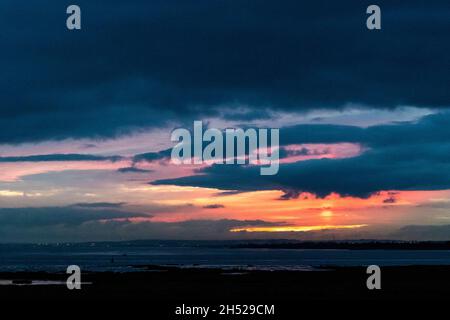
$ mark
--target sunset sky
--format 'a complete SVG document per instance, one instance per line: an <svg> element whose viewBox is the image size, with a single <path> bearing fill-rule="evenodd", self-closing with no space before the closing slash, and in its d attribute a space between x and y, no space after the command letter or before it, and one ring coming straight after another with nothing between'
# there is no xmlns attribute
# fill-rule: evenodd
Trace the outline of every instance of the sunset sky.
<svg viewBox="0 0 450 320"><path fill-rule="evenodd" d="M153 239L371 239L450 240L450 7L447 1L435 1L424 9L422 1L377 1L382 10L382 30L370 31L365 26L367 1L244 1L232 0L76 1L82 11L82 30L68 31L65 26L67 2L42 0L19 3L7 0L0 3L0 72L0 242L30 242ZM191 130L195 120L201 120L208 128L280 128L280 167L277 176L260 176L259 165L173 165L170 158L172 129L183 127Z"/></svg>

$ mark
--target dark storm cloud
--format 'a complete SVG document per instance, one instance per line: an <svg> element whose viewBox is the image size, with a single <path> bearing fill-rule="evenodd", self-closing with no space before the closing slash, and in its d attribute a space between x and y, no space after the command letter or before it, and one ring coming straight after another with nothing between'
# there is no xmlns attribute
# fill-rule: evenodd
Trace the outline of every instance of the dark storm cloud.
<svg viewBox="0 0 450 320"><path fill-rule="evenodd" d="M279 224L257 220L231 220L227 219L217 220L194 220L178 222L145 222L133 223L127 220L118 221L116 220L109 220L105 222L96 221L95 216L90 220L83 221L82 219L77 220L76 224L69 224L58 220L49 222L45 217L38 222L20 214L16 219L8 220L8 224L0 224L0 242L40 242L81 241L124 240L147 239L183 239L187 240L200 239L230 239L243 236L229 232L233 228L252 226L274 226ZM1 210L0 212L0 221L2 221Z"/></svg>
<svg viewBox="0 0 450 320"><path fill-rule="evenodd" d="M164 150L157 152L152 152L140 154L138 154L133 157L133 161L136 162L143 162L141 161L150 162L164 160L168 160L171 156L171 154L172 148Z"/></svg>
<svg viewBox="0 0 450 320"><path fill-rule="evenodd" d="M72 205L73 207L90 208L119 208L126 204L125 202L119 202L115 203L107 202L95 202L93 203L77 203Z"/></svg>
<svg viewBox="0 0 450 320"><path fill-rule="evenodd" d="M383 200L383 203L390 204L396 203L397 201L397 199L396 198L391 196L392 197L389 197Z"/></svg>
<svg viewBox="0 0 450 320"><path fill-rule="evenodd" d="M425 117L416 123L400 123L393 125L374 126L364 129L348 126L307 125L281 129L280 136L285 137L284 144L299 143L320 143L353 142L362 144L367 150L360 155L352 158L311 160L285 164L281 164L278 174L273 176L261 176L259 167L251 166L215 165L199 170L198 175L172 179L154 181L153 184L172 184L184 186L193 186L243 191L282 189L286 194L283 198L289 199L298 196L298 192L310 192L323 197L335 192L345 196L367 197L376 192L383 190L433 190L450 189L450 135L449 131L450 113L443 113Z"/></svg>
<svg viewBox="0 0 450 320"><path fill-rule="evenodd" d="M20 2L8 0L0 3L0 21L2 48L0 52L0 67L2 71L0 82L0 143L14 143L73 137L111 137L140 128L163 125L167 120L190 121L195 118L213 115L248 118L264 117L267 108L299 111L317 107L336 108L350 102L359 103L374 107L391 107L401 104L431 107L449 106L448 76L450 43L448 39L450 6L448 1L377 1L382 9L382 31L370 32L365 28L367 1L284 1L192 0L76 1L82 10L82 31L68 31L65 27L67 1L34 1ZM218 108L227 104L248 106L250 111L241 115Z"/></svg>
<svg viewBox="0 0 450 320"><path fill-rule="evenodd" d="M56 225L75 226L87 222L114 219L123 219L137 217L144 217L148 218L152 216L146 214L120 211L113 208L103 207L66 206L68 207L40 207L18 208L0 208L0 225L3 227L42 227Z"/></svg>
<svg viewBox="0 0 450 320"><path fill-rule="evenodd" d="M446 111L441 113L424 116L420 120L413 122L400 122L384 125L377 125L366 128L362 128L354 126L325 124L299 125L280 129L280 144L284 145L304 143L339 143L343 142L360 143L371 147L396 146L416 144L450 143L450 136L449 132L450 124L450 114Z"/></svg>
<svg viewBox="0 0 450 320"><path fill-rule="evenodd" d="M48 162L71 161L110 161L114 162L124 159L120 156L103 156L83 154L46 154L44 155L18 156L4 157L0 157L0 163L3 162Z"/></svg>
<svg viewBox="0 0 450 320"><path fill-rule="evenodd" d="M123 168L119 168L117 171L121 173L148 173L153 172L153 170L143 169L138 168L134 167L125 167Z"/></svg>
<svg viewBox="0 0 450 320"><path fill-rule="evenodd" d="M203 206L203 208L208 209L214 209L225 208L225 206L221 204L210 204L212 205L207 205Z"/></svg>

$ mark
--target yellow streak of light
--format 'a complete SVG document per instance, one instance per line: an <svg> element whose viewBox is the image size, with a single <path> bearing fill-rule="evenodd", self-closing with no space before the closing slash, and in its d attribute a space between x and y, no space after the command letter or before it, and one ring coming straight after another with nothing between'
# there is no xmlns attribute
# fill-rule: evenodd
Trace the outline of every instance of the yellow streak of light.
<svg viewBox="0 0 450 320"><path fill-rule="evenodd" d="M7 190L0 190L0 196L5 197L17 197L22 196L25 194L22 192L13 191Z"/></svg>
<svg viewBox="0 0 450 320"><path fill-rule="evenodd" d="M235 228L231 229L230 232L299 232L318 231L323 230L346 229L351 229L360 228L368 226L367 224L360 224L358 225L334 225L312 226L286 226L264 227L257 227Z"/></svg>

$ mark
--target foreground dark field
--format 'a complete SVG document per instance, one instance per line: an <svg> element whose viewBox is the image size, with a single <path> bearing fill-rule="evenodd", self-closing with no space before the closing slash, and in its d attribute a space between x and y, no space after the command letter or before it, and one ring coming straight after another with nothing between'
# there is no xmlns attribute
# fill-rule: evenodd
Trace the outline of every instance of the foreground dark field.
<svg viewBox="0 0 450 320"><path fill-rule="evenodd" d="M82 286L82 290L68 290L65 285L24 286L0 286L0 297L3 301L11 299L56 300L145 300L170 304L179 303L268 303L304 301L341 300L450 300L450 266L419 266L415 267L382 267L382 289L369 291L366 287L367 274L365 268L337 268L330 270L305 272L279 271L264 272L260 271L243 272L208 269L184 269L157 267L148 267L152 272L110 273L86 273L82 275L82 282L92 282ZM67 274L27 273L0 273L0 279L19 280L25 283L29 280L66 280Z"/></svg>

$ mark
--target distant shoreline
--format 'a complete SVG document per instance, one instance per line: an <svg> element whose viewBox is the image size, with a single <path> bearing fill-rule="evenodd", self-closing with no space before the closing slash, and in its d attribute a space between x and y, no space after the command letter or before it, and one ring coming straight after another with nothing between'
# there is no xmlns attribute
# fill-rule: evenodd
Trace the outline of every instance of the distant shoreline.
<svg viewBox="0 0 450 320"><path fill-rule="evenodd" d="M47 247L89 247L104 246L113 248L118 246L123 247L184 247L225 248L251 248L255 249L259 248L270 249L336 249L359 250L375 250L379 249L386 250L450 250L450 241L413 241L391 240L331 240L311 241L280 239L270 239L266 240L256 239L248 240L141 240L119 241L101 241L79 242L33 243L0 243L0 250L6 250L12 247L28 247L32 248Z"/></svg>

